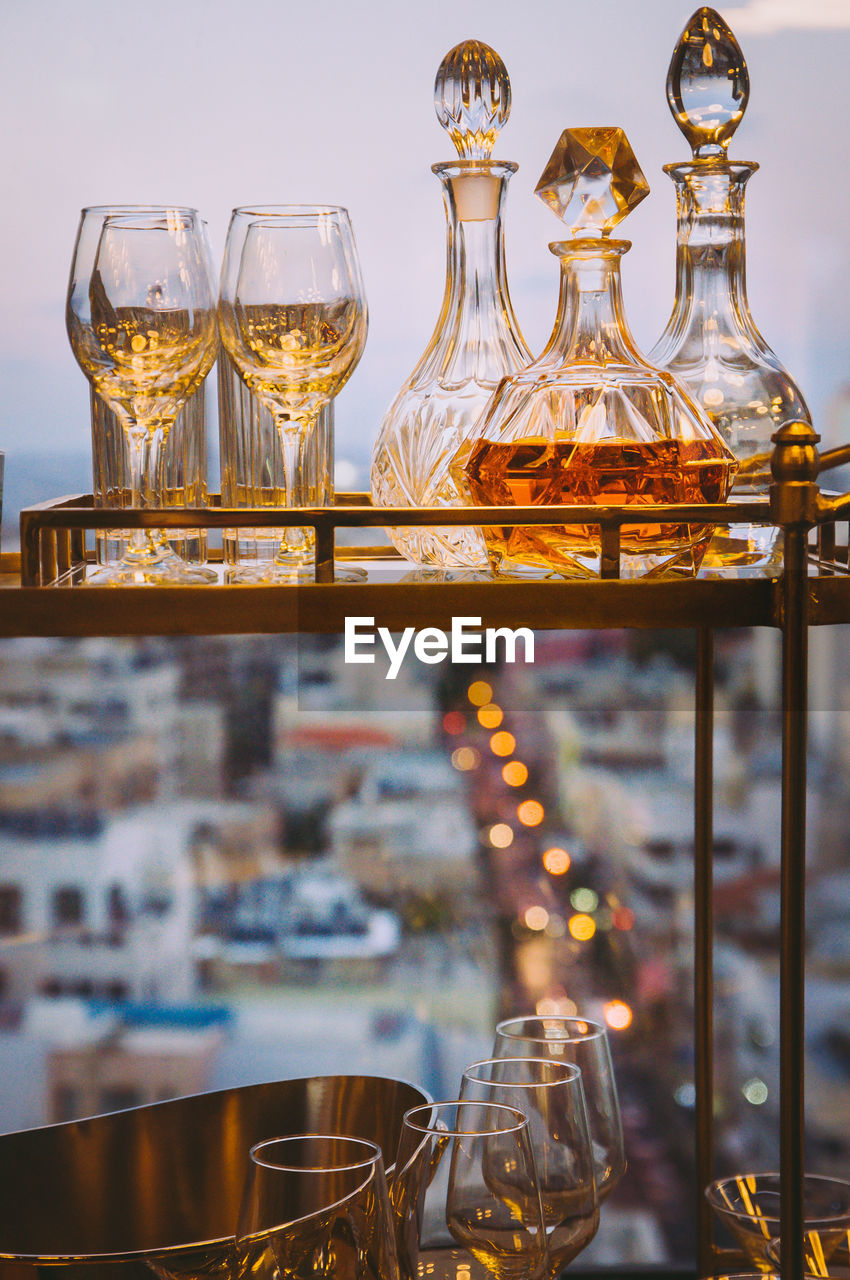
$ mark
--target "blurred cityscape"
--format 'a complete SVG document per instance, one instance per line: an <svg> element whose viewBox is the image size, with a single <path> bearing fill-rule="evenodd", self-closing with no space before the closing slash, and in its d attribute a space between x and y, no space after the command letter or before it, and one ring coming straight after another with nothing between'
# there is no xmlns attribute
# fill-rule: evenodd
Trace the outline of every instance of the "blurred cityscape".
<svg viewBox="0 0 850 1280"><path fill-rule="evenodd" d="M689 633L538 633L534 667L406 667L391 687L378 667L345 666L337 638L271 637L125 641L5 640L0 653L0 1128L9 1131L205 1090L302 1075L357 1072L410 1078L438 1097L455 1096L463 1066L489 1053L496 1019L515 1013L580 1012L609 1026L623 1110L629 1172L608 1202L584 1263L683 1262L692 1257L693 1102L692 891L693 655ZM779 764L775 637L771 632L718 632L715 761L715 861L718 1172L770 1167L777 1160ZM827 682L812 689L807 1060L809 1168L845 1174L850 1144L848 1004L850 877L847 867L847 713ZM834 657L815 648L814 673L833 669ZM841 631L812 643L839 645Z"/></svg>

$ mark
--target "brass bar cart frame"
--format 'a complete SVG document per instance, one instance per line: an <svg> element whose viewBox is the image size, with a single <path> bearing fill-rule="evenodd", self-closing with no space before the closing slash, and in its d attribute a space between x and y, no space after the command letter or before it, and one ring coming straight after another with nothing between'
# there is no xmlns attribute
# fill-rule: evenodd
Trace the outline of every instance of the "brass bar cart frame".
<svg viewBox="0 0 850 1280"><path fill-rule="evenodd" d="M803 1277L805 831L808 627L850 621L850 576L847 544L837 543L836 522L850 518L850 494L829 496L817 486L820 472L850 461L850 446L817 456L818 437L808 423L789 423L775 434L768 499L719 505L640 507L640 522L759 523L777 525L784 538L784 568L776 578L619 580L620 528L635 519L624 508L564 507L428 509L372 507L364 494L339 495L333 508L288 510L176 509L120 511L93 508L91 497L65 498L21 513L21 557L0 557L3 585L0 636L47 635L228 634L255 632L340 632L348 615L374 614L375 624L394 629L413 624L447 626L456 614L479 616L483 625L522 625L538 629L690 628L697 634L694 911L695 915L696 1206L699 1276L718 1274L726 1257L714 1247L712 1224L702 1189L713 1176L712 771L714 630L725 627L769 626L782 631L781 985L780 1003L781 1185L782 1273L790 1280ZM593 524L600 528L603 573L595 581L384 581L334 583L334 568L348 558L380 564L393 553L377 548L336 549L336 529L459 524ZM274 527L311 525L316 531L315 582L296 586L119 587L101 590L77 589L88 559L84 535L92 529Z"/></svg>

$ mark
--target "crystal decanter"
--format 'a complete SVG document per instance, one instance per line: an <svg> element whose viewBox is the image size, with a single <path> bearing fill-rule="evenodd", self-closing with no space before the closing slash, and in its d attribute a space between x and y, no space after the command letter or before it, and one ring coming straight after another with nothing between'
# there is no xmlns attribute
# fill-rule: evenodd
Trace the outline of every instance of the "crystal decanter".
<svg viewBox="0 0 850 1280"><path fill-rule="evenodd" d="M469 500L478 504L518 505L559 504L635 506L636 521L621 528L620 573L625 576L695 573L710 538L710 525L639 522L638 509L645 504L725 501L735 466L734 458L706 415L671 374L655 369L637 349L627 327L621 298L620 261L631 243L610 238L610 231L647 195L649 187L621 128L586 128L564 131L535 190L571 229L572 238L549 246L561 263L560 301L553 333L543 354L526 368L502 380L472 438L463 444L452 464ZM600 575L601 541L598 525L575 524L484 529L490 567L498 573L594 577Z"/></svg>
<svg viewBox="0 0 850 1280"><path fill-rule="evenodd" d="M435 81L435 106L438 118L454 143L459 158L431 167L442 183L447 223L447 274L441 312L428 347L384 416L372 455L371 488L375 505L460 507L464 503L449 469L452 458L472 430L500 378L523 367L532 358L516 322L506 280L502 215L508 181L517 168L515 163L490 159L498 132L509 118L510 84L502 59L485 44L471 40L454 47L442 61ZM398 550L415 563L443 568L486 568L484 544L478 529L465 527L407 528L388 530Z"/></svg>
<svg viewBox="0 0 850 1280"><path fill-rule="evenodd" d="M785 421L810 419L803 396L757 329L750 312L746 294L744 201L746 184L759 165L728 160L726 150L746 108L749 95L749 78L743 54L730 28L712 8L702 7L691 17L674 50L667 77L667 100L675 120L693 150L692 161L664 166L676 186L678 227L677 232L676 300L666 329L649 358L680 379L712 420L740 463L732 496L743 501L765 495L770 479L771 436ZM781 557L781 536L772 526L737 525L717 527L704 561L703 571L743 576L771 571Z"/></svg>

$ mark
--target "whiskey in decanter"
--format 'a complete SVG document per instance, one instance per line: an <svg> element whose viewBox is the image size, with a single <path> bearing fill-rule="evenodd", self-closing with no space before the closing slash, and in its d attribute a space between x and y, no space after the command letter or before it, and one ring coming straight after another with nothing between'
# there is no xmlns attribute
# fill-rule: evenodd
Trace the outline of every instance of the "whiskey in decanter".
<svg viewBox="0 0 850 1280"><path fill-rule="evenodd" d="M641 505L724 501L736 463L711 422L674 377L653 367L637 349L626 322L621 296L620 261L631 243L610 238L610 231L648 194L648 185L622 129L586 128L564 131L535 190L572 230L571 239L549 245L561 266L560 298L554 330L544 353L527 367L501 381L473 436L460 447L452 465L468 499L476 504L634 506L636 519L621 530L620 573L625 576L695 573L707 546L712 527L679 521L651 522L639 519ZM602 568L600 527L591 524L484 528L490 568L499 573L596 577Z"/></svg>
<svg viewBox="0 0 850 1280"><path fill-rule="evenodd" d="M531 358L514 315L507 285L502 217L508 182L518 166L490 158L497 135L509 117L510 84L502 59L485 44L470 40L449 51L435 77L435 106L438 118L452 139L459 158L431 167L443 186L447 229L447 271L442 308L428 347L384 416L372 454L371 489L375 505L458 507L464 504L450 470L451 460L476 423L500 378L523 367ZM400 527L388 530L397 549L414 563L447 569L487 567L483 541L476 527Z"/></svg>
<svg viewBox="0 0 850 1280"><path fill-rule="evenodd" d="M740 462L732 493L736 500L765 497L770 479L771 436L785 421L809 420L809 411L798 387L765 341L752 318L747 298L745 270L745 186L759 165L727 159L727 147L746 110L749 94L749 77L743 54L730 28L712 8L702 7L693 14L676 45L668 72L667 97L672 115L693 150L690 162L664 166L676 186L677 212L676 292L671 318L649 358L682 380ZM767 574L781 562L781 535L770 525L738 524L717 527L703 562L703 572L739 576Z"/></svg>

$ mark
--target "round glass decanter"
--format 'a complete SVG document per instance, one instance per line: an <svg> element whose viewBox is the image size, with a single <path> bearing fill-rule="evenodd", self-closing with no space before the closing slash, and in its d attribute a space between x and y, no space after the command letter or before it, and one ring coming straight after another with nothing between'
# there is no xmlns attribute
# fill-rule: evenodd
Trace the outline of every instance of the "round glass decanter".
<svg viewBox="0 0 850 1280"><path fill-rule="evenodd" d="M453 461L453 471L469 501L483 505L635 505L725 501L735 462L713 425L674 377L653 367L635 346L623 312L619 262L631 243L608 238L611 230L650 190L621 129L567 129L560 139L536 190L572 229L573 239L549 245L562 264L559 309L553 333L543 354L526 368L500 382L472 439L464 443ZM498 573L594 577L600 575L601 534L595 525L492 527L483 531L491 568ZM636 523L621 528L621 576L695 573L710 539L711 527L680 522Z"/></svg>
<svg viewBox="0 0 850 1280"><path fill-rule="evenodd" d="M726 148L746 109L750 84L743 54L729 27L715 11L704 6L692 16L674 51L667 78L667 101L678 125L693 149L692 161L664 166L676 186L677 212L676 294L671 318L649 358L684 382L740 462L733 489L735 499L765 496L770 480L771 435L786 421L811 419L799 388L762 337L750 313L746 290L744 205L746 184L759 165L727 160ZM717 526L703 564L703 571L741 576L766 573L781 563L781 535L770 525Z"/></svg>
<svg viewBox="0 0 850 1280"><path fill-rule="evenodd" d="M447 53L436 76L435 102L438 118L453 139L459 159L431 166L443 186L447 229L447 272L442 307L428 347L384 416L372 454L371 483L373 503L383 506L461 506L464 501L450 472L451 460L476 423L501 377L524 366L531 358L515 318L507 287L502 216L508 181L517 168L514 163L489 159L497 133L509 116L510 88L504 65L493 50L477 41L468 41ZM485 568L487 561L481 533L475 527L401 527L388 530L397 549L414 563L442 568Z"/></svg>

